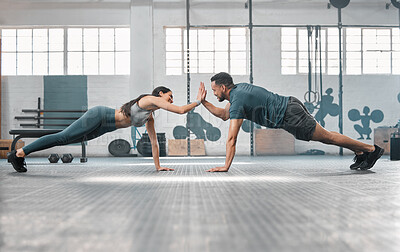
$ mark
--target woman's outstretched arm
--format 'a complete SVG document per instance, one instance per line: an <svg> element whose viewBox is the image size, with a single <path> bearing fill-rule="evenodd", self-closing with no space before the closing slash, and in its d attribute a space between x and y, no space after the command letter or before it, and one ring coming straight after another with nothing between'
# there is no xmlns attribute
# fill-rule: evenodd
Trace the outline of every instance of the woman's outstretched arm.
<svg viewBox="0 0 400 252"><path fill-rule="evenodd" d="M152 150L152 154L155 166L158 171L173 171L174 169L163 167L160 166L159 157L159 149L157 137L155 130L154 123L154 119L152 115L151 115L146 123L146 128L151 142Z"/></svg>
<svg viewBox="0 0 400 252"><path fill-rule="evenodd" d="M181 106L177 106L172 104L164 99L160 97L148 96L146 100L150 102L153 107L161 108L162 109L175 113L180 114L184 114L190 111L196 107L201 104L201 102L205 99L206 93L205 89L200 86L197 96L196 101L186 105Z"/></svg>

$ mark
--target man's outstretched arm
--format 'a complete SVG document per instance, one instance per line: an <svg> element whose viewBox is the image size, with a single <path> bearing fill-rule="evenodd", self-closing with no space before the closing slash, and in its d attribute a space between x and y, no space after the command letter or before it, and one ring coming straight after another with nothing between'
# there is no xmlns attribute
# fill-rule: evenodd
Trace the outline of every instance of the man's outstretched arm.
<svg viewBox="0 0 400 252"><path fill-rule="evenodd" d="M207 110L215 116L220 118L225 121L229 119L229 111L230 103L228 103L224 109L216 107L212 104L209 102L205 100L205 95L206 97L207 92L205 89L204 82L200 82L199 92L203 92L203 90L205 94L204 99L201 100L202 103Z"/></svg>
<svg viewBox="0 0 400 252"><path fill-rule="evenodd" d="M230 103L228 103L224 109L222 108L215 107L214 105L209 102L205 100L203 100L202 103L207 110L215 116L220 118L225 121L229 119L229 111Z"/></svg>
<svg viewBox="0 0 400 252"><path fill-rule="evenodd" d="M241 126L243 122L243 119L231 119L230 124L227 142L226 143L226 157L225 166L221 167L218 167L207 170L207 172L227 172L229 169L235 155L237 137Z"/></svg>

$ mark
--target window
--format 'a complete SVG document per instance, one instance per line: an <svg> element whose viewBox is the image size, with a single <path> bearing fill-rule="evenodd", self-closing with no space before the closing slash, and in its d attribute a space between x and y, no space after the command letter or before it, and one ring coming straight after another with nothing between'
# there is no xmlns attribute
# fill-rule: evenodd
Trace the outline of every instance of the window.
<svg viewBox="0 0 400 252"><path fill-rule="evenodd" d="M182 28L167 28L166 31L166 75L182 75L182 64L183 60L182 49L183 45L182 44ZM192 43L189 47L195 50ZM194 63L192 58L190 63ZM190 34L192 36L192 30ZM197 46L197 42L196 44L193 44ZM192 41L192 39L189 40Z"/></svg>
<svg viewBox="0 0 400 252"><path fill-rule="evenodd" d="M16 75L17 71L16 62L16 30L14 29L8 29L6 30L2 30L2 74L5 75Z"/></svg>
<svg viewBox="0 0 400 252"><path fill-rule="evenodd" d="M327 31L327 49L328 47L327 54L327 73L330 75L335 75L339 74L339 30L336 28L328 28ZM343 32L341 37L342 59L342 64L343 64L343 53L344 49L343 44ZM342 65L342 69L343 69L343 65Z"/></svg>
<svg viewBox="0 0 400 252"><path fill-rule="evenodd" d="M289 75L293 74L293 75L297 73L297 29L295 28L282 28L281 33L281 73L285 75Z"/></svg>
<svg viewBox="0 0 400 252"><path fill-rule="evenodd" d="M400 30L397 28L393 28L392 31L392 74L396 74L399 75L400 73Z"/></svg>
<svg viewBox="0 0 400 252"><path fill-rule="evenodd" d="M346 74L400 74L398 61L399 57L398 52L399 52L398 48L399 42L398 29L387 29L365 28L348 28L345 30L346 34Z"/></svg>
<svg viewBox="0 0 400 252"><path fill-rule="evenodd" d="M88 75L112 75L119 74L126 75L130 73L130 35L129 28L68 28L68 48L67 52L68 62L68 75L77 75L81 74Z"/></svg>
<svg viewBox="0 0 400 252"><path fill-rule="evenodd" d="M49 29L49 40L48 47L49 45L48 64L48 74L51 75L63 75L64 73L64 30L62 29Z"/></svg>
<svg viewBox="0 0 400 252"><path fill-rule="evenodd" d="M309 72L309 58L310 60L312 73L319 73L319 72L331 74L338 72L338 57L339 59L338 34L337 29L320 29L318 32L318 37L315 29L310 30L310 45L309 44L308 29L300 28L281 28L281 73L285 75L305 74ZM310 55L308 52L310 46Z"/></svg>
<svg viewBox="0 0 400 252"><path fill-rule="evenodd" d="M191 73L215 73L223 71L228 72L234 75L243 75L247 74L247 32L245 28L229 28L227 29L191 29L189 32L189 65ZM181 28L166 28L166 75L181 75L187 72L187 34L185 29Z"/></svg>
<svg viewBox="0 0 400 252"><path fill-rule="evenodd" d="M49 28L27 29L2 29L2 60L3 58L2 71L3 75L62 75L66 74L71 75L128 75L130 72L130 33L129 28Z"/></svg>
<svg viewBox="0 0 400 252"><path fill-rule="evenodd" d="M320 56L322 60L322 72L325 73L326 71L326 60L325 62L326 54L326 30L322 30L318 34L318 43L316 44L316 31L314 30L311 35L310 40L310 53L311 69L313 73L317 72L318 74L320 71ZM299 29L298 47L299 55L299 73L308 73L308 29ZM321 54L316 50L316 46L319 48L319 40L321 40Z"/></svg>
<svg viewBox="0 0 400 252"><path fill-rule="evenodd" d="M346 31L346 66L345 71L347 74L356 75L360 75L362 72L362 46L361 48L362 42L361 29L357 28L347 28Z"/></svg>
<svg viewBox="0 0 400 252"><path fill-rule="evenodd" d="M3 60L2 67L2 71L3 75L46 75L50 74L59 75L64 73L64 36L63 29L2 29L2 56Z"/></svg>
<svg viewBox="0 0 400 252"><path fill-rule="evenodd" d="M390 74L391 72L390 59L391 55L391 38L390 29L363 29L362 32L363 59L363 73L368 74Z"/></svg>
<svg viewBox="0 0 400 252"><path fill-rule="evenodd" d="M364 28L347 28L343 30L342 49L343 73L349 75L372 74L400 74L400 36L398 28L388 29ZM301 28L281 28L281 73L285 75L308 73L308 33L307 29ZM322 72L331 75L337 75L339 72L339 49L338 28L329 28L327 29L321 29ZM310 42L310 47L311 51L310 55L312 72L319 71L319 54L315 55L315 30L313 30Z"/></svg>

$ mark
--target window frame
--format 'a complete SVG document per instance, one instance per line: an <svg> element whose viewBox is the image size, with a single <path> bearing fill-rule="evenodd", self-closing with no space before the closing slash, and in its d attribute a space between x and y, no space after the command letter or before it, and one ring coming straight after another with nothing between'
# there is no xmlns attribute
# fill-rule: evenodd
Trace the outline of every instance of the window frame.
<svg viewBox="0 0 400 252"><path fill-rule="evenodd" d="M216 60L215 54L219 52L227 52L227 70L225 71L231 72L232 68L232 53L239 52L246 54L244 60L246 65L244 71L246 71L242 74L230 73L233 75L249 75L249 32L247 28L240 28L245 30L244 38L245 37L245 50L232 50L231 45L231 40L232 36L236 36L231 34L231 29L239 29L236 27L206 27L204 28L191 28L189 32L194 30L197 31L196 36L196 50L192 51L190 47L189 48L190 53L195 53L197 57L191 57L189 62L195 60L196 62L194 71L192 66L190 69L190 74L211 74L216 73ZM187 74L187 46L186 41L187 37L186 30L186 26L164 26L165 65L165 74L168 76L179 76ZM197 32L203 30L209 30L213 31L213 50L203 51L199 50L199 32ZM168 40L167 29L180 29L180 47L181 47L179 51L173 51L167 49L168 45L167 40ZM200 64L200 53L213 53L213 60L212 72L199 72ZM171 52L180 53L180 59L176 59L180 61L180 69L179 73L172 74L168 74L168 70L173 68L177 69L179 67L168 67L168 60L167 54ZM216 30L227 31L227 50L216 50L215 45L216 47L215 39L216 37L215 32Z"/></svg>
<svg viewBox="0 0 400 252"><path fill-rule="evenodd" d="M400 49L396 50L394 48L394 29L398 28L378 28L364 27L356 28L350 27L342 29L342 69L343 75L400 75L400 72L396 73L394 70L394 53L400 54ZM390 72L379 72L379 70L369 73L365 73L365 62L364 60L367 52L365 48L366 44L364 42L364 30L375 30L378 35L378 31L389 30L389 35L388 35L390 42L390 48L387 50L376 50L390 53L389 58ZM296 58L291 60L295 60L296 68L296 73L286 73L284 68L283 61L288 59L283 58L283 53L294 51L283 50L284 44L283 39L284 35L282 30L286 28L281 28L280 43L281 41L281 75L307 75L309 71L305 72L300 72L300 60L299 56L300 52L299 43L300 38L299 31L302 30L307 30L306 28L298 27L296 28ZM348 40L347 29L360 29L360 51L348 51L347 48L348 45L347 40ZM322 71L327 75L336 75L339 73L329 73L329 60L328 56L329 50L328 30L333 28L321 28L326 31L325 34L326 38L325 39L325 50L321 53L326 55L322 57L325 62L321 65L326 68ZM354 52L360 53L359 65L360 67L360 73L348 73L348 69L350 62L347 60L352 60L347 57L347 54ZM312 73L314 74L314 60L313 56L314 52L314 41L312 41L311 54ZM400 38L395 46L399 47L400 43ZM400 62L400 57L395 59ZM377 40L379 36L376 35ZM354 67L358 69L358 66ZM377 41L378 46L380 45Z"/></svg>
<svg viewBox="0 0 400 252"><path fill-rule="evenodd" d="M86 26L82 25L76 26L55 26L47 25L45 26L0 26L0 37L3 30L15 30L15 36L16 46L15 51L6 51L2 50L2 56L9 53L14 54L16 63L15 64L15 71L11 74L3 74L3 76L37 76L60 75L102 75L100 76L109 75L130 75L130 71L126 71L123 73L118 73L117 68L117 53L127 53L128 55L129 67L130 65L130 61L131 43L129 43L129 49L125 50L117 50L116 47L117 40L116 39L116 30L121 28L129 30L129 42L130 40L130 27L126 25L120 26ZM100 38L100 30L103 29L114 29L114 50L112 51L114 59L114 66L113 73L105 74L101 74L100 64L97 65L97 74L84 74L84 66L82 62L82 69L81 74L69 74L69 70L68 66L69 62L68 53L72 51L68 51L68 30L76 28L81 29L93 28L98 30L98 38ZM50 73L50 54L56 52L49 49L50 40L49 31L52 29L63 29L63 51L56 51L63 55L62 64L58 67L62 67L62 71L59 73ZM31 29L31 37L32 49L28 52L23 52L18 50L18 30L22 30L25 29ZM47 35L46 39L47 43L47 51L35 51L33 47L34 35L34 30L42 30L40 29L47 30ZM30 74L18 74L18 53L30 53L31 69ZM35 74L34 63L34 53L46 53L47 62L46 73L42 74ZM100 53L104 51L100 51L100 39L97 42L97 60L100 61ZM83 40L82 43L82 61L84 60L83 55L85 51L83 49ZM4 43L4 35L2 38L2 43ZM103 52L109 52L108 50Z"/></svg>

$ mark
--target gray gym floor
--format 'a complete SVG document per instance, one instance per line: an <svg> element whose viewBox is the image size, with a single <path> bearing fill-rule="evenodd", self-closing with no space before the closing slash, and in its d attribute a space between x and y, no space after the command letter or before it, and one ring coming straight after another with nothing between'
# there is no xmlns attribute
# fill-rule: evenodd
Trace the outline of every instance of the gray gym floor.
<svg viewBox="0 0 400 252"><path fill-rule="evenodd" d="M5 160L0 160L0 251L14 251L175 251L317 251L400 251L400 161L389 161L388 156L383 156L371 171L350 171L351 157L325 156L277 156L273 157L236 157L229 173L206 173L205 170L224 163L224 158L162 158L162 165L176 169L176 172L156 172L150 158L90 158L88 163L80 164L77 157L72 164L49 164L45 158L27 158L28 170L27 174L17 174Z"/></svg>

